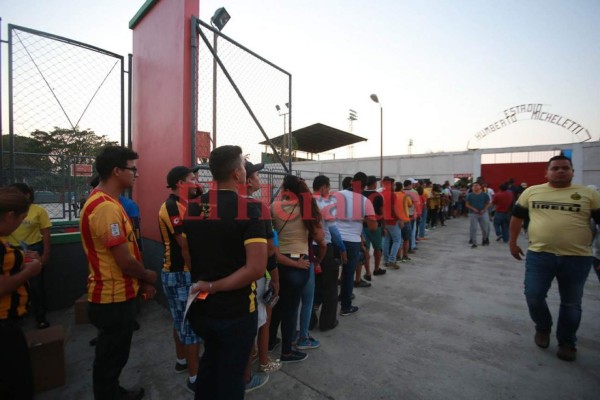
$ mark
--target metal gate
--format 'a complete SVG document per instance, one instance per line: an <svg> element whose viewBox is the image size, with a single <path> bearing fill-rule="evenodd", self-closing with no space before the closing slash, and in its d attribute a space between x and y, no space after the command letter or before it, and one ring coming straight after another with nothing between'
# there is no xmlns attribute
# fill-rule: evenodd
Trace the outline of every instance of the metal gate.
<svg viewBox="0 0 600 400"><path fill-rule="evenodd" d="M279 163L280 168L270 167L284 173L290 173L292 168L292 150L291 129L292 121L291 74L240 44L209 25L193 17L192 22L192 87L198 90L192 90L192 159L194 164L206 161L211 149L221 145L239 145L253 162ZM271 139L281 135L288 140L280 141L277 146ZM261 146L260 142L267 142Z"/></svg>
<svg viewBox="0 0 600 400"><path fill-rule="evenodd" d="M104 136L103 140L125 144L125 73L123 56L81 42L28 28L8 24L8 135L0 141L3 145L0 154L0 185L18 181L28 183L40 192L39 201L56 204L55 209L48 214L53 218L70 220L77 217L77 211L72 205L85 191L91 170L90 145L99 137Z"/></svg>

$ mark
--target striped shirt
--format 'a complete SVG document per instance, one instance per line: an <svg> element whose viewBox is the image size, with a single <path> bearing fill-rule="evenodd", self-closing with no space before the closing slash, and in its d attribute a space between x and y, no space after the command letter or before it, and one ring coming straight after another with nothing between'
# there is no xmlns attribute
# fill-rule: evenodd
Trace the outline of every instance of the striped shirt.
<svg viewBox="0 0 600 400"><path fill-rule="evenodd" d="M0 320L15 319L25 314L28 300L28 293L25 285L21 285L16 291L0 296ZM12 248L4 241L0 239L0 267L2 276L10 276L20 272L23 261L23 253L19 250Z"/></svg>
<svg viewBox="0 0 600 400"><path fill-rule="evenodd" d="M94 303L110 303L123 302L135 298L139 289L138 279L125 274L121 270L109 249L127 242L130 253L138 260L142 260L132 225L126 213L118 200L104 192L96 189L90 195L81 213L80 222L80 228L84 250L88 261L89 270L88 283L88 301Z"/></svg>
<svg viewBox="0 0 600 400"><path fill-rule="evenodd" d="M182 253L182 250L175 237L181 234L186 241L183 231L183 219L186 212L186 208L182 203L178 195L171 194L167 200L161 206L159 210L159 228L164 248L163 270L166 272L173 272L190 271L189 266L185 265Z"/></svg>

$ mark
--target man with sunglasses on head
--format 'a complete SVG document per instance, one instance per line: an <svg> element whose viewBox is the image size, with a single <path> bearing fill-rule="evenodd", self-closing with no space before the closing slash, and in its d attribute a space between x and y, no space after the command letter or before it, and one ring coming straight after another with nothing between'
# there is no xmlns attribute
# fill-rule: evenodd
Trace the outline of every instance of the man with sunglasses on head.
<svg viewBox="0 0 600 400"><path fill-rule="evenodd" d="M139 388L130 392L119 385L119 376L128 359L134 327L136 308L135 299L140 288L148 298L154 297L156 291L153 285L157 276L155 272L144 268L135 234L130 220L119 201L119 195L133 186L137 175L137 169L135 162L139 156L130 149L119 146L109 146L102 149L96 158L96 169L100 181L81 210L80 225L83 246L88 262L90 273L88 277L88 310L90 322L98 329L98 335L93 370L93 390L95 399L141 399L144 395L144 389Z"/></svg>

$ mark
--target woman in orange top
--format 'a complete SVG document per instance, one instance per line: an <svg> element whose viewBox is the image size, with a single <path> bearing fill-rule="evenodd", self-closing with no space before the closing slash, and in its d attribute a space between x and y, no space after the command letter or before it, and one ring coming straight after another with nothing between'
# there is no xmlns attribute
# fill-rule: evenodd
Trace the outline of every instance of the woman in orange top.
<svg viewBox="0 0 600 400"><path fill-rule="evenodd" d="M42 264L37 253L20 251L9 246L4 240L0 239L0 353L2 357L0 364L0 399L33 399L33 380L28 347L23 333L19 324L20 320L25 313L28 296L25 284L31 278L41 272ZM11 234L21 223L27 215L30 203L26 196L18 190L11 188L0 188L0 236L5 237Z"/></svg>

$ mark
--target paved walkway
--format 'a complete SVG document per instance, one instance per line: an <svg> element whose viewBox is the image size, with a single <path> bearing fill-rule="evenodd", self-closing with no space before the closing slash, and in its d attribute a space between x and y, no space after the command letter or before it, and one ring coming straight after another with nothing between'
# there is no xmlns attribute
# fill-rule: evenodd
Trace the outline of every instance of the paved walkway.
<svg viewBox="0 0 600 400"><path fill-rule="evenodd" d="M444 399L598 399L600 391L600 284L592 271L585 288L582 323L579 330L578 359L574 364L561 361L555 355L557 345L554 336L550 348L542 351L533 344L534 327L528 315L523 293L523 263L512 259L505 244L492 241L490 246L473 249L467 244L468 220L463 218L446 222L448 226L433 230L414 256L412 263L403 264L401 269L373 279L373 287L355 290L359 313L341 318L337 329L323 333L314 330L313 335L322 342L321 348L312 351L305 362L284 366L280 372L272 374L266 386L246 395L247 399L314 400ZM194 397L184 389L185 376L174 374L174 351L171 336L171 321L168 312L154 301L144 306L139 319L143 329L135 333L129 362L122 375L122 384L127 387L140 384L146 388L146 399L190 399ZM50 321L66 325L70 336L66 347L67 383L64 387L38 395L37 399L91 399L91 374L93 350L87 343L96 333L91 325L72 325L72 309L49 314ZM548 298L553 316L557 315L559 298L554 284ZM526 248L526 239L521 237L521 246Z"/></svg>

